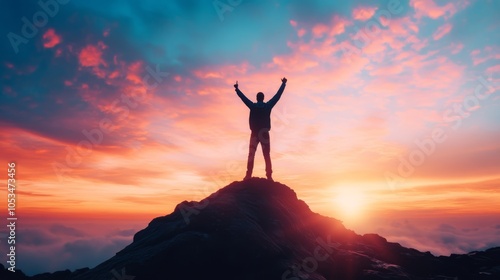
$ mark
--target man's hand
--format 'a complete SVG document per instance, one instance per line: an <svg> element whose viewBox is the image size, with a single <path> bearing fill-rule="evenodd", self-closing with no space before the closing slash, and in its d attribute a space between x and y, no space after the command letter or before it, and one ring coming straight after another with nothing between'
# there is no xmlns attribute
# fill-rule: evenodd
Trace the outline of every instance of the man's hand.
<svg viewBox="0 0 500 280"><path fill-rule="evenodd" d="M288 80L284 77L280 80L284 83L288 82L286 81Z"/></svg>
<svg viewBox="0 0 500 280"><path fill-rule="evenodd" d="M236 81L236 83L234 85L235 89L238 89L238 81Z"/></svg>

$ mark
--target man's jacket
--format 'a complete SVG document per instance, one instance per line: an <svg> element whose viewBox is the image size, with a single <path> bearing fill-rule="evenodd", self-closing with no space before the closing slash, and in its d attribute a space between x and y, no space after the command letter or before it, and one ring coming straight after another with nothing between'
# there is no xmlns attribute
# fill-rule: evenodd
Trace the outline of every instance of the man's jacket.
<svg viewBox="0 0 500 280"><path fill-rule="evenodd" d="M257 102L255 103L250 100L236 87L236 92L245 104L250 110L249 123L251 131L259 132L263 129L266 130L270 130L271 128L270 114L272 109L276 104L280 98L285 88L286 83L282 83L277 93L267 102Z"/></svg>

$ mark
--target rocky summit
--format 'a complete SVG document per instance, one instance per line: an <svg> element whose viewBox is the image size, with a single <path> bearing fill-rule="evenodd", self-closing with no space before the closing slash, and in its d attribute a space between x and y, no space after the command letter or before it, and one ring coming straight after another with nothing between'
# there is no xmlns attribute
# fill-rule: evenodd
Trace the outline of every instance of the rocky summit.
<svg viewBox="0 0 500 280"><path fill-rule="evenodd" d="M394 279L500 279L500 248L466 254L437 257L428 252L422 252L393 243L376 234L359 235L343 226L341 221L312 212L304 201L298 199L294 191L285 185L260 178L254 178L241 182L234 182L198 202L185 201L179 204L171 214L153 219L146 228L136 233L132 243L108 260L93 268L42 274L30 277L4 270L0 273L1 279L13 279L130 280L185 280L190 279L275 280Z"/></svg>

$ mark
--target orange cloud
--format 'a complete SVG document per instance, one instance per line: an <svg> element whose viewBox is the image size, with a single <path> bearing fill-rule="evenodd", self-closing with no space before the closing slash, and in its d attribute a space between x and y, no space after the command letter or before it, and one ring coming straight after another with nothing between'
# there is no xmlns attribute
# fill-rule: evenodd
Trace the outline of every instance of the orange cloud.
<svg viewBox="0 0 500 280"><path fill-rule="evenodd" d="M52 48L59 44L62 41L61 36L60 36L56 34L54 29L50 28L44 33L42 37L44 42L43 41L43 46L46 48Z"/></svg>

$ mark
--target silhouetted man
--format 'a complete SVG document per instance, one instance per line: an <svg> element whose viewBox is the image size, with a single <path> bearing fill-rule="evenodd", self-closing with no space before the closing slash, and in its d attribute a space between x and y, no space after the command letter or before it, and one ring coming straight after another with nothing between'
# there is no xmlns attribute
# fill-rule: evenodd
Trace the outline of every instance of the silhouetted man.
<svg viewBox="0 0 500 280"><path fill-rule="evenodd" d="M270 139L269 132L271 128L270 114L272 109L276 104L280 98L285 88L287 80L286 78L282 78L282 83L278 91L268 102L264 102L264 95L262 92L258 92L256 96L257 102L255 103L249 100L238 88L238 81L234 86L237 94L247 106L250 110L249 122L251 131L246 175L244 180L251 178L253 172L255 152L259 143L261 143L261 145L266 166L266 173L267 179L272 180L272 167L270 155Z"/></svg>

